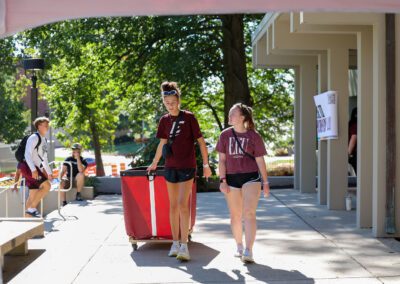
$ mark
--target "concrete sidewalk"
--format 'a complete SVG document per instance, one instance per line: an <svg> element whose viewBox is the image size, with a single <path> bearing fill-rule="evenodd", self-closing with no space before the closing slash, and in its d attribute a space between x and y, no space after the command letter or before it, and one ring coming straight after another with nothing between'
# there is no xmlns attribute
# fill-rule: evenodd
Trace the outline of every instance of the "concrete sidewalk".
<svg viewBox="0 0 400 284"><path fill-rule="evenodd" d="M222 193L198 193L197 221L190 249L193 260L187 263L180 263L176 259L167 257L170 244L139 244L139 250L134 252L125 233L121 196L100 196L95 200L81 204L70 204L62 210L68 216L68 221L61 221L57 213L51 213L46 222L47 230L46 238L30 240L31 255L24 257L15 257L7 256L5 260L5 280L11 283L171 283L370 283L400 283L400 243L390 239L377 239L370 237L370 230L355 230L355 212L329 211L323 206L316 205L316 194L301 194L293 190L276 190L268 200L261 199L258 211L258 238L254 249L256 264L244 265L240 260L233 257L235 246L231 236L227 209Z"/></svg>

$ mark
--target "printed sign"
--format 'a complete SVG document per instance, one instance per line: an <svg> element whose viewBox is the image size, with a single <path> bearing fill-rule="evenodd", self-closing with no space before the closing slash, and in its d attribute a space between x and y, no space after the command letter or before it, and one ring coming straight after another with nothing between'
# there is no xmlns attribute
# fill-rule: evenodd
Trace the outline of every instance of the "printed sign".
<svg viewBox="0 0 400 284"><path fill-rule="evenodd" d="M317 131L319 139L337 139L338 135L338 128L337 105L337 93L334 91L330 91L314 96L314 99L317 111Z"/></svg>

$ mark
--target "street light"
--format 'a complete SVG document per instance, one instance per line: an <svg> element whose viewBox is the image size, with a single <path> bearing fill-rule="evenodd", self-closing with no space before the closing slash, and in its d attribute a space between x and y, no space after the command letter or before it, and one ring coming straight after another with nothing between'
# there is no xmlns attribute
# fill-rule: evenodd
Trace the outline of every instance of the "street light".
<svg viewBox="0 0 400 284"><path fill-rule="evenodd" d="M37 83L37 79L36 72L44 69L44 60L39 58L34 59L30 58L28 59L24 59L23 62L23 66L25 70L25 74L27 71L31 71L32 74L31 78L32 82L31 93L31 122L32 122L37 118L38 106L38 92L36 84ZM33 124L32 123L31 128L32 132L36 131Z"/></svg>

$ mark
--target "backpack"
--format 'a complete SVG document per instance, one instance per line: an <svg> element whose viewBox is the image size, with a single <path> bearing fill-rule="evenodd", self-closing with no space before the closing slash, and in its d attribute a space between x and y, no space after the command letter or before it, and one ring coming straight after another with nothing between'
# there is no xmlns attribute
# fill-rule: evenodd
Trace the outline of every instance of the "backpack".
<svg viewBox="0 0 400 284"><path fill-rule="evenodd" d="M18 162L22 162L25 161L25 151L28 138L32 135L25 135L19 144L16 151L15 152L15 157ZM41 143L41 138L38 132L34 133L38 136L39 140L35 148L34 149L38 150L39 146Z"/></svg>

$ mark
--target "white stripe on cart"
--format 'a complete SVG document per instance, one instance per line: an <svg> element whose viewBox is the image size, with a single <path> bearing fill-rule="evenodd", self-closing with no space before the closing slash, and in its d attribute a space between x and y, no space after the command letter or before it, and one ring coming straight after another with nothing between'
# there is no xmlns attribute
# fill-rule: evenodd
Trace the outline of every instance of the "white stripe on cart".
<svg viewBox="0 0 400 284"><path fill-rule="evenodd" d="M154 176L152 177L150 176L149 180L150 194L150 198L151 216L151 220L152 236L157 236L156 214L155 201L155 195L154 180Z"/></svg>

